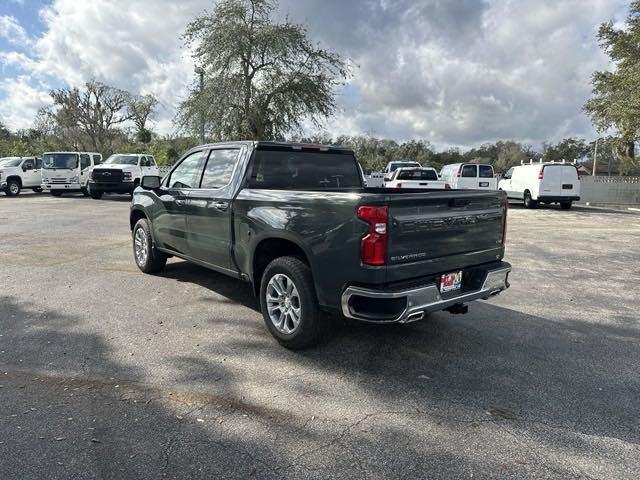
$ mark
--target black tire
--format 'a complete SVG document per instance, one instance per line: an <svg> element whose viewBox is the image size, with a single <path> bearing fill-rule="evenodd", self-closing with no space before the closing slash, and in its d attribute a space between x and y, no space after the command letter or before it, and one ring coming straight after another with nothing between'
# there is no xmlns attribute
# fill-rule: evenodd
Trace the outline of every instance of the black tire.
<svg viewBox="0 0 640 480"><path fill-rule="evenodd" d="M34 187L33 189L32 187L33 192L37 193L41 193L43 191L42 187Z"/></svg>
<svg viewBox="0 0 640 480"><path fill-rule="evenodd" d="M62 191L58 190L51 190L51 195L55 197L61 197L63 193Z"/></svg>
<svg viewBox="0 0 640 480"><path fill-rule="evenodd" d="M90 190L89 193L92 199L100 200L102 198L103 194L103 192L102 191L98 191Z"/></svg>
<svg viewBox="0 0 640 480"><path fill-rule="evenodd" d="M531 209L536 207L537 206L537 202L532 199L530 192L526 191L525 190L524 197L524 207L528 209Z"/></svg>
<svg viewBox="0 0 640 480"><path fill-rule="evenodd" d="M82 187L81 189L81 193L86 197L90 195L86 187Z"/></svg>
<svg viewBox="0 0 640 480"><path fill-rule="evenodd" d="M280 344L286 348L296 350L308 348L317 344L323 339L327 326L327 322L324 318L318 306L311 270L308 265L298 258L294 257L279 257L270 262L262 275L260 293L260 304L264 320L267 328ZM269 316L267 305L267 293L270 281L278 274L283 274L292 281L298 294L299 304L299 322L293 333L285 333L279 330Z"/></svg>
<svg viewBox="0 0 640 480"><path fill-rule="evenodd" d="M134 260L141 271L148 274L157 273L161 271L165 267L167 260L167 256L157 250L153 242L149 224L147 218L141 218L135 225L133 229L132 238ZM146 250L146 257L143 259L138 255L136 245L137 233L141 229L144 240L144 247Z"/></svg>
<svg viewBox="0 0 640 480"><path fill-rule="evenodd" d="M19 181L14 179L10 179L7 183L5 190L6 195L9 196L18 196L21 190L21 186Z"/></svg>
<svg viewBox="0 0 640 480"><path fill-rule="evenodd" d="M568 201L566 202L560 202L560 208L566 210L571 209L572 205L572 201Z"/></svg>

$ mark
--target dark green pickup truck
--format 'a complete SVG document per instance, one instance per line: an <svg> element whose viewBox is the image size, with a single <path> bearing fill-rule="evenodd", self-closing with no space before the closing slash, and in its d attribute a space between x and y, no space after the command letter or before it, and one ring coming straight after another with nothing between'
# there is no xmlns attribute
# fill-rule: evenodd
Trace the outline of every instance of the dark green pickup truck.
<svg viewBox="0 0 640 480"><path fill-rule="evenodd" d="M159 272L172 255L252 283L259 300L266 325L275 338L287 348L304 348L317 342L326 326L321 311L342 315L351 319L380 323L416 321L431 311L467 312L465 302L488 298L508 288L509 263L503 262L507 207L506 195L498 191L421 190L366 188L353 150L333 146L247 141L198 146L187 152L164 178L144 176L141 187L135 190L130 215L135 261L143 273Z"/></svg>

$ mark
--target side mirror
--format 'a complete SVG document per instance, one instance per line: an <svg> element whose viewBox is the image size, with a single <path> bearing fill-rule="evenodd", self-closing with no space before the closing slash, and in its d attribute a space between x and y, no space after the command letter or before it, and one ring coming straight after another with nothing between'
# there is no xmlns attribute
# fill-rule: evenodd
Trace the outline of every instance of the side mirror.
<svg viewBox="0 0 640 480"><path fill-rule="evenodd" d="M161 180L162 179L158 176L143 176L141 182L141 186L143 189L150 190L154 190L160 188Z"/></svg>

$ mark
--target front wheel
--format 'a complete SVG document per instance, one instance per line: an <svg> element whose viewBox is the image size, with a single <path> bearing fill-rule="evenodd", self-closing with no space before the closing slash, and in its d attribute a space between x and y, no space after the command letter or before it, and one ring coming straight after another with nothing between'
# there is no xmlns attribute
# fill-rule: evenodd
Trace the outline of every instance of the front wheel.
<svg viewBox="0 0 640 480"><path fill-rule="evenodd" d="M530 192L526 191L524 195L524 204L525 208L529 209L534 208L536 207L537 203L536 201L532 199Z"/></svg>
<svg viewBox="0 0 640 480"><path fill-rule="evenodd" d="M9 180L6 187L5 192L7 196L16 196L20 193L21 189L20 183L18 181L14 180Z"/></svg>
<svg viewBox="0 0 640 480"><path fill-rule="evenodd" d="M134 258L139 269L145 273L159 273L165 266L168 258L154 246L151 234L149 222L146 218L141 218L135 225L133 231L133 248Z"/></svg>
<svg viewBox="0 0 640 480"><path fill-rule="evenodd" d="M267 267L261 279L260 298L261 310L267 328L280 344L287 348L296 350L311 347L320 341L326 327L318 307L311 271L308 265L296 257L282 257L274 259Z"/></svg>

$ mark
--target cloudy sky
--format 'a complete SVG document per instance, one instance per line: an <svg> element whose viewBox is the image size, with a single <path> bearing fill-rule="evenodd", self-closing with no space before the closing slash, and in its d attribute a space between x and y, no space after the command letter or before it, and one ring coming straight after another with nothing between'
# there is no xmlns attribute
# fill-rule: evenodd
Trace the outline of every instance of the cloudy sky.
<svg viewBox="0 0 640 480"><path fill-rule="evenodd" d="M630 0L281 0L278 14L308 24L312 39L349 57L358 66L349 85L339 93L340 113L326 122L328 133L369 134L399 139L424 138L439 146L471 146L500 139L513 139L537 145L546 140L556 140L568 136L593 137L594 131L580 108L590 93L589 79L594 70L609 67L594 38L599 24L610 20L622 26ZM192 59L179 38L189 20L214 4L211 0L0 0L0 120L13 129L29 127L38 108L49 103L49 88L79 85L91 78L137 93L152 93L161 100L162 108L153 128L162 133L171 133L173 112L194 80Z"/></svg>

